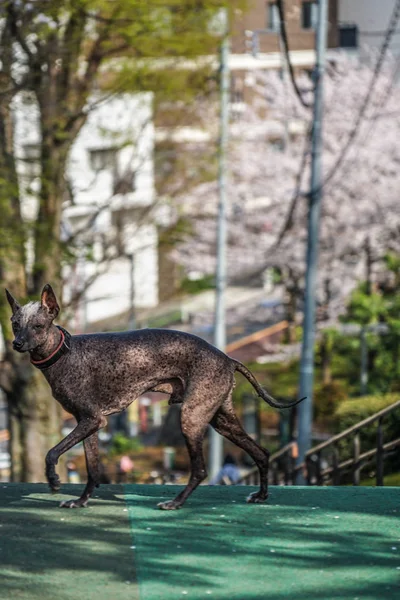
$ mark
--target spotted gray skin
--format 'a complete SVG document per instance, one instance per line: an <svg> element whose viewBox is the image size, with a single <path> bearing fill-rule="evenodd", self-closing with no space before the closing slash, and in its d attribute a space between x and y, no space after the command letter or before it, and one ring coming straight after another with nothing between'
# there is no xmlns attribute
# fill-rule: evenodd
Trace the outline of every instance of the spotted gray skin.
<svg viewBox="0 0 400 600"><path fill-rule="evenodd" d="M79 442L83 441L88 473L88 481L80 499L64 502L59 506L72 508L86 505L99 481L98 431L108 423L106 417L126 409L135 399L149 391L170 393L169 403L181 404L181 426L190 457L191 472L188 484L175 499L158 505L161 509L170 510L180 508L191 493L207 476L202 444L208 425L249 454L258 466L260 474L260 490L248 497L247 502L260 503L268 498L268 472L269 452L258 445L243 429L234 411L232 400L235 370L241 372L251 383L261 398L276 408L289 408L302 400L286 405L278 404L260 385L248 369L199 337L183 332L160 329L144 329L119 333L104 333L71 336L70 351L43 372L51 388L53 396L77 421L77 427L46 455L46 476L52 491L59 491L60 481L55 469L60 456ZM61 342L61 332L53 323L60 310L54 293L50 285L45 285L40 302L30 303L21 307L6 289L6 294L13 312L11 319L15 336L13 344L17 351L30 353L32 361L43 360L50 356Z"/></svg>

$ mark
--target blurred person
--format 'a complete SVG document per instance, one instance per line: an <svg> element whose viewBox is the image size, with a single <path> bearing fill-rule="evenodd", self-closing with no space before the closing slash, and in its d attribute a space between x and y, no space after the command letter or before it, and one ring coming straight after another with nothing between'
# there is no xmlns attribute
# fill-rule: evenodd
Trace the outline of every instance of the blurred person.
<svg viewBox="0 0 400 600"><path fill-rule="evenodd" d="M222 467L216 476L211 479L209 485L219 485L226 484L224 485L236 484L240 477L240 472L235 459L230 453L225 456L224 462Z"/></svg>
<svg viewBox="0 0 400 600"><path fill-rule="evenodd" d="M77 470L76 464L72 461L68 461L67 464L67 468L68 482L73 484L77 484L81 483L80 475L79 474Z"/></svg>
<svg viewBox="0 0 400 600"><path fill-rule="evenodd" d="M128 475L131 474L134 468L134 463L130 457L124 454L120 459L118 464L117 477L117 483L127 483Z"/></svg>

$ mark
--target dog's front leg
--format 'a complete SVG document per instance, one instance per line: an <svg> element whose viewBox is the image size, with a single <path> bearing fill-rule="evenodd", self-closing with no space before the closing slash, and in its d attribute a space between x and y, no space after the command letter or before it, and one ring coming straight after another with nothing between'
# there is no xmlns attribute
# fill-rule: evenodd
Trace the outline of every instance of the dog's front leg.
<svg viewBox="0 0 400 600"><path fill-rule="evenodd" d="M88 480L85 488L80 498L75 500L63 501L59 507L68 508L86 507L87 503L96 487L98 487L100 478L99 465L98 436L98 431L83 441L85 453L86 464L88 476Z"/></svg>
<svg viewBox="0 0 400 600"><path fill-rule="evenodd" d="M88 418L88 417L81 420L73 431L69 434L58 444L47 453L46 460L46 476L51 489L55 492L60 489L60 482L58 474L56 473L55 466L57 465L59 457L75 445L95 433L101 428L105 426L107 422L105 418L101 415Z"/></svg>

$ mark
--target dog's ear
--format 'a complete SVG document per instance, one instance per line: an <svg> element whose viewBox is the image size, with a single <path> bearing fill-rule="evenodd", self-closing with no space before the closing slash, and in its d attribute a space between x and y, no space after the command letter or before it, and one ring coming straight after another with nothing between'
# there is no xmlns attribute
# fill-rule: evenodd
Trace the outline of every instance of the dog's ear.
<svg viewBox="0 0 400 600"><path fill-rule="evenodd" d="M10 292L6 289L5 290L7 299L11 307L13 314L14 315L21 307L20 305L15 299Z"/></svg>
<svg viewBox="0 0 400 600"><path fill-rule="evenodd" d="M57 317L60 310L55 294L52 288L49 284L46 284L42 290L41 301L41 305L46 308L49 313L53 318Z"/></svg>

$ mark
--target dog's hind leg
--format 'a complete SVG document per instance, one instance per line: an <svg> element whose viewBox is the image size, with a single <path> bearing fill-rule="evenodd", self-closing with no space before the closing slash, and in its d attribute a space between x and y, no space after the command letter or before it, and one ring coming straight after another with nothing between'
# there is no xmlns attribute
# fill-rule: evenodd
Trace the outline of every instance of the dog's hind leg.
<svg viewBox="0 0 400 600"><path fill-rule="evenodd" d="M100 478L99 465L98 436L98 431L83 441L85 453L86 464L88 476L88 480L85 488L80 498L75 500L70 500L61 502L60 507L70 508L85 507L95 488L98 487Z"/></svg>
<svg viewBox="0 0 400 600"><path fill-rule="evenodd" d="M247 502L254 503L260 503L265 501L268 497L268 478L269 452L260 446L245 432L234 411L232 403L231 396L229 397L215 415L211 422L215 430L233 443L247 452L257 465L260 475L260 490L251 494L247 499Z"/></svg>
<svg viewBox="0 0 400 600"><path fill-rule="evenodd" d="M203 397L203 390L201 394L193 395L183 401L181 416L181 426L189 454L191 471L189 482L182 492L173 500L160 503L157 505L164 510L172 510L180 508L188 497L194 490L207 476L206 467L202 447L205 434L209 423L216 411L220 402L217 398L208 397L205 401Z"/></svg>

